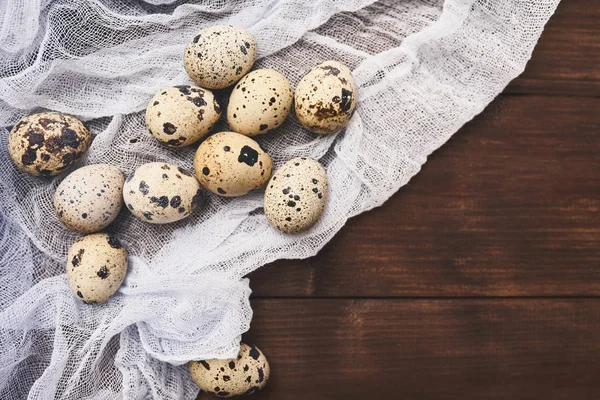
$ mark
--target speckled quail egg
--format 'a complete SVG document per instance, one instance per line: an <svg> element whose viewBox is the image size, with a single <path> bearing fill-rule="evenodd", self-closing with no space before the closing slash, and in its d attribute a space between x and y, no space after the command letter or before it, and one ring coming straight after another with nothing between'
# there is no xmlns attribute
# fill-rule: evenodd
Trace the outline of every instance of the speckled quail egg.
<svg viewBox="0 0 600 400"><path fill-rule="evenodd" d="M189 371L194 382L204 391L210 394L222 397L229 397L241 395L248 395L256 392L264 387L269 379L270 371L269 364L264 354L256 346L241 343L239 355L233 359L215 359L200 361L192 361L189 365Z"/></svg>
<svg viewBox="0 0 600 400"><path fill-rule="evenodd" d="M117 238L103 233L94 233L81 238L72 245L68 253L66 266L67 278L70 288L77 297L87 303L103 303L118 290L122 283L127 271L127 255L126 251Z"/></svg>
<svg viewBox="0 0 600 400"><path fill-rule="evenodd" d="M216 194L228 197L240 196L260 187L269 179L272 167L272 161L269 155L260 147L258 143L250 138L235 132L220 132L209 137L199 146L195 155L194 164L196 175L202 186Z"/></svg>
<svg viewBox="0 0 600 400"><path fill-rule="evenodd" d="M306 158L295 158L285 163L281 168L276 171L267 186L264 197L264 209L266 217L271 224L279 230L286 233L297 233L307 230L318 221L325 207L328 195L328 188L326 172L322 165L317 161Z"/></svg>
<svg viewBox="0 0 600 400"><path fill-rule="evenodd" d="M106 164L96 164L82 167L69 174L57 187L54 198L54 205L56 213L61 222L73 231L85 233L97 232L109 225L117 216L122 204L122 192L124 181L123 173L116 167Z"/></svg>
<svg viewBox="0 0 600 400"><path fill-rule="evenodd" d="M201 87L212 89L221 89L232 85L245 75L250 69L255 61L257 50L255 39L248 31L239 27L218 25L206 28L200 31L187 45L184 52L184 66L189 76Z"/></svg>
<svg viewBox="0 0 600 400"><path fill-rule="evenodd" d="M12 129L8 138L8 149L10 157L14 163L20 170L35 176L54 176L65 170L80 158L89 148L92 138L90 133L78 119L72 116L56 112L46 112L27 116L21 119Z"/></svg>
<svg viewBox="0 0 600 400"><path fill-rule="evenodd" d="M339 131L347 124L355 108L357 99L357 89L354 78L348 67L336 61L326 61L313 69L305 76L301 80L298 84L295 95L295 110L297 117L303 126L318 134L327 134Z"/></svg>
<svg viewBox="0 0 600 400"><path fill-rule="evenodd" d="M154 138L170 146L176 147L190 145L208 134L221 115L221 109L212 92L209 90L194 86L185 85L172 87L162 90L151 99L146 110L146 125Z"/></svg>
<svg viewBox="0 0 600 400"><path fill-rule="evenodd" d="M259 69L248 74L237 84L231 94L227 110L227 117L229 125L233 131L249 136L253 136L266 133L282 124L291 110L293 101L293 90L288 80L280 73L271 69Z"/></svg>
<svg viewBox="0 0 600 400"><path fill-rule="evenodd" d="M123 190L123 197L126 205L133 215L142 220L150 223L159 224L171 223L182 219L190 215L201 199L202 194L199 183L193 174L173 164L161 162L143 164L127 177Z"/></svg>

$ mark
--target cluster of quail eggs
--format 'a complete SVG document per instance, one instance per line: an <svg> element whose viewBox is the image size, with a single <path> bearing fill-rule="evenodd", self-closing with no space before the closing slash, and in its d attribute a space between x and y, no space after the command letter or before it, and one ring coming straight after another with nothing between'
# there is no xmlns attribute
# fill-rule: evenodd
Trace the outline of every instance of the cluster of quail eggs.
<svg viewBox="0 0 600 400"><path fill-rule="evenodd" d="M265 134L282 125L293 107L300 123L312 132L322 135L337 132L347 124L355 108L357 89L351 71L338 61L327 61L318 65L300 80L295 91L286 77L274 69L258 69L250 72L257 55L256 41L246 29L230 26L213 26L202 30L186 45L184 52L184 68L196 85L182 85L162 89L151 98L146 110L146 126L154 138L169 147L188 146L203 140L196 150L193 173L171 163L155 162L140 165L125 178L119 168L106 164L87 165L72 172L55 188L54 205L58 219L69 229L86 235L73 243L68 253L66 269L68 282L75 296L86 303L101 303L117 292L127 273L127 252L117 237L100 232L115 220L124 203L131 214L143 221L154 224L172 223L191 215L201 200L203 188L219 196L237 197L264 187L264 213L270 224L281 232L293 234L307 230L317 222L326 207L328 188L326 171L318 161L305 157L294 158L284 163L274 174L272 159L252 137ZM23 117L11 130L8 142L9 156L19 169L34 176L55 176L68 169L86 152L92 141L91 134L79 120L72 116L54 112L46 112ZM264 355L256 346L242 344L238 357L230 360L216 359L190 362L190 375L202 390L223 397L254 393L265 385L269 376L269 365ZM213 91L232 87L227 108L223 109ZM224 112L231 131L210 134Z"/></svg>

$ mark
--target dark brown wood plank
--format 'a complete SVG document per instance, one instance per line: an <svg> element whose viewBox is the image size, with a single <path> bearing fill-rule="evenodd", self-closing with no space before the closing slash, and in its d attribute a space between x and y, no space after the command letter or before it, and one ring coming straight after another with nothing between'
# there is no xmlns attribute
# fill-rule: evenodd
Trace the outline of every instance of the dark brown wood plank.
<svg viewBox="0 0 600 400"><path fill-rule="evenodd" d="M545 299L478 299L415 300L399 299L376 300L310 299L301 300L259 299L253 301L254 317L251 333L244 340L256 343L269 358L272 371L271 379L263 392L253 395L252 399L320 400L345 399L442 399L447 400L492 399L576 399L580 400L600 398L600 370L598 333L600 329L600 299L549 300ZM199 399L211 398L202 394Z"/></svg>
<svg viewBox="0 0 600 400"><path fill-rule="evenodd" d="M599 98L567 97L505 96L499 98L434 154L415 178L380 208L353 218L316 257L301 261L282 261L263 267L251 275L251 284L256 296L342 296L581 296L600 295L600 104Z"/></svg>
<svg viewBox="0 0 600 400"><path fill-rule="evenodd" d="M549 22L536 47L524 73L507 87L506 93L539 93L596 96L600 96L600 7L597 0L565 0L560 3L555 14Z"/></svg>

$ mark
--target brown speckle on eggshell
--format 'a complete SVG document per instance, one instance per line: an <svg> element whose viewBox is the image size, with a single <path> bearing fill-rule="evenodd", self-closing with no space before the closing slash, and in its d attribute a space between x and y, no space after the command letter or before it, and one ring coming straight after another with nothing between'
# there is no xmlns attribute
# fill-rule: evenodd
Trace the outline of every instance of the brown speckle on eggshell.
<svg viewBox="0 0 600 400"><path fill-rule="evenodd" d="M265 386L270 376L270 369L269 364L264 354L257 346L241 343L238 357L233 359L215 359L200 361L192 361L189 365L189 372L194 382L204 391L210 394L220 397L229 397L243 395L248 395L257 392Z"/></svg>
<svg viewBox="0 0 600 400"><path fill-rule="evenodd" d="M279 230L286 233L297 233L307 230L317 222L325 208L328 195L328 186L326 172L322 165L317 161L307 158L295 158L285 163L281 168L276 171L267 186L264 197L264 206L265 216L272 225Z"/></svg>
<svg viewBox="0 0 600 400"><path fill-rule="evenodd" d="M89 148L92 138L90 133L80 120L72 116L56 112L46 112L23 117L12 129L8 138L8 149L11 160L20 170L35 176L53 176L62 172L75 163Z"/></svg>
<svg viewBox="0 0 600 400"><path fill-rule="evenodd" d="M208 134L221 115L221 108L211 91L195 86L183 85L160 90L150 101L146 110L146 125L153 137L165 144L174 147L187 146L199 140Z"/></svg>
<svg viewBox="0 0 600 400"><path fill-rule="evenodd" d="M195 173L202 186L214 193L222 196L231 197L244 195L250 191L259 188L265 184L271 175L272 161L269 155L261 148L257 142L250 138L235 132L220 132L209 137L198 147L194 160Z"/></svg>
<svg viewBox="0 0 600 400"><path fill-rule="evenodd" d="M233 131L249 136L264 134L278 127L284 122L292 107L293 99L293 90L288 80L280 73L271 69L259 69L249 73L237 83L230 97L227 110L228 123Z"/></svg>
<svg viewBox="0 0 600 400"><path fill-rule="evenodd" d="M327 134L336 132L346 126L355 108L357 99L357 89L355 80L349 68L337 61L327 61L312 69L298 84L295 94L295 108L296 116L303 126L318 134Z"/></svg>
<svg viewBox="0 0 600 400"><path fill-rule="evenodd" d="M125 249L117 238L104 233L94 233L81 238L72 245L67 256L66 270L69 286L76 297L87 303L103 303L118 290L124 280L127 270L127 254Z"/></svg>
<svg viewBox="0 0 600 400"><path fill-rule="evenodd" d="M251 68L256 58L257 49L255 40L251 34L243 28L223 25L216 25L204 29L197 33L187 45L184 51L184 66L189 76L201 87L212 89L221 89L232 85L244 76Z"/></svg>
<svg viewBox="0 0 600 400"><path fill-rule="evenodd" d="M85 233L97 232L109 225L117 216L122 205L122 191L124 183L123 173L116 167L106 164L95 164L82 167L69 174L57 187L54 197L54 205L56 214L63 224L73 231Z"/></svg>
<svg viewBox="0 0 600 400"><path fill-rule="evenodd" d="M199 182L190 172L170 163L158 162L143 164L129 175L125 183L123 191L123 200L132 214L143 221L156 224L161 224L174 222L189 216L201 200L202 194Z"/></svg>

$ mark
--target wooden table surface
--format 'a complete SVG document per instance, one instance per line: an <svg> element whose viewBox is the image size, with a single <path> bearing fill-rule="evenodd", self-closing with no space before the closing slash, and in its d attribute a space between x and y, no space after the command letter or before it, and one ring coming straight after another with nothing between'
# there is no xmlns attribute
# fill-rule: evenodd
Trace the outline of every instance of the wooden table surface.
<svg viewBox="0 0 600 400"><path fill-rule="evenodd" d="M273 376L265 389L251 398L287 400L354 399L600 399L600 0L564 0L544 32L523 75L514 81L484 112L456 133L450 141L432 155L419 174L381 207L352 219L316 257L301 261L281 261L262 268L251 275L253 318L251 329L244 339L258 344L269 358Z"/></svg>

